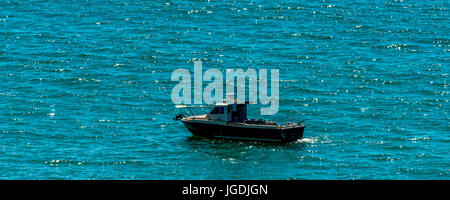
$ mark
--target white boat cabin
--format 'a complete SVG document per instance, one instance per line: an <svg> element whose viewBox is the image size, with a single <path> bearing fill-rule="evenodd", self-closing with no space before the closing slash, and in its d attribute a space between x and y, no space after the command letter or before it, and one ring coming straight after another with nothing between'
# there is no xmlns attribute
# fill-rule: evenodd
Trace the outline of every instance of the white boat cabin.
<svg viewBox="0 0 450 200"><path fill-rule="evenodd" d="M246 120L247 118L247 113L246 104L236 104L238 103L228 104L223 103L219 104L216 104L216 105L212 110L211 112L207 114L207 118L214 121L214 120L230 122L242 122Z"/></svg>

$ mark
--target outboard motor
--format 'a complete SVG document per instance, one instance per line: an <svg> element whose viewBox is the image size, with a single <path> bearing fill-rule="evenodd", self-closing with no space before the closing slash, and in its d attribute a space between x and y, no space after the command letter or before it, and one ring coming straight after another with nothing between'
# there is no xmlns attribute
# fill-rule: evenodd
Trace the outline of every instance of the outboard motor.
<svg viewBox="0 0 450 200"><path fill-rule="evenodd" d="M180 119L184 118L184 115L183 114L179 114L173 119L176 121L180 120Z"/></svg>

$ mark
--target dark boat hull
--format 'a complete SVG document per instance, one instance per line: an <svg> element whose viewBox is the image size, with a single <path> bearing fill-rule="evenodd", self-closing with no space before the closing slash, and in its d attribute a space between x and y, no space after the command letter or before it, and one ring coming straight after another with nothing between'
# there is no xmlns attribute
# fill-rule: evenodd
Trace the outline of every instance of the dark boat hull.
<svg viewBox="0 0 450 200"><path fill-rule="evenodd" d="M237 125L221 124L208 123L191 121L186 121L182 120L183 123L191 133L195 136L199 136L209 138L227 139L244 140L248 140L270 142L280 142L285 143L295 141L303 137L304 126L300 126L280 129L281 128L265 127L257 127Z"/></svg>

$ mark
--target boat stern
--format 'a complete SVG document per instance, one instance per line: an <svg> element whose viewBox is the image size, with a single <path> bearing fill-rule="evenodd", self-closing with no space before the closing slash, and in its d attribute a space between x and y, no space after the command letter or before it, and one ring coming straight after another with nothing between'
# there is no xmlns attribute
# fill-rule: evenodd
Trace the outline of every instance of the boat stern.
<svg viewBox="0 0 450 200"><path fill-rule="evenodd" d="M284 128L281 132L281 138L283 142L289 142L296 141L302 138L305 126L298 126L294 127Z"/></svg>

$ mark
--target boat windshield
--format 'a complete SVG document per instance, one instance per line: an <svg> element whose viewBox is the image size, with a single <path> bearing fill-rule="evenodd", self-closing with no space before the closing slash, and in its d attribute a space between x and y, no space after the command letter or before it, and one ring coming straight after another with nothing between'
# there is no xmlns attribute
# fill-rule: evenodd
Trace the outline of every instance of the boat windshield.
<svg viewBox="0 0 450 200"><path fill-rule="evenodd" d="M216 107L209 113L214 114L224 114L224 107Z"/></svg>

